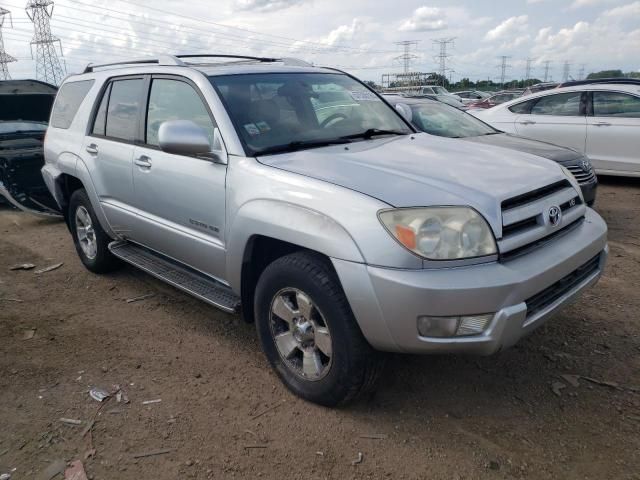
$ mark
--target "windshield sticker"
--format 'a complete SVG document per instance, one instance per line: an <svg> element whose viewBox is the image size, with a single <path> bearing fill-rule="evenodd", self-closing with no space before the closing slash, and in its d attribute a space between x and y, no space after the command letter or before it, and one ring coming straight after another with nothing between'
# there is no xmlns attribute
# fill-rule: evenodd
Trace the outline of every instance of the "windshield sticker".
<svg viewBox="0 0 640 480"><path fill-rule="evenodd" d="M362 91L351 91L350 94L352 98L356 101L380 101L380 99L372 92L364 90L365 91L361 90Z"/></svg>
<svg viewBox="0 0 640 480"><path fill-rule="evenodd" d="M264 133L270 131L271 129L267 122L263 121L258 121L260 122L256 122L255 124L260 131L260 132Z"/></svg>
<svg viewBox="0 0 640 480"><path fill-rule="evenodd" d="M256 136L261 134L260 129L253 123L248 123L250 124L245 124L244 127L247 132L250 136Z"/></svg>

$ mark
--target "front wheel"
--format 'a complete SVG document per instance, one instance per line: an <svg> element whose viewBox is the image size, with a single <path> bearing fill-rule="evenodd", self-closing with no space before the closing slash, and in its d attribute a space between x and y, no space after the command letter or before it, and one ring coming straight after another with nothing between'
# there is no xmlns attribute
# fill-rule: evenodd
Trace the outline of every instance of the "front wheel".
<svg viewBox="0 0 640 480"><path fill-rule="evenodd" d="M347 403L363 393L373 388L381 366L381 355L370 347L360 331L335 273L324 257L310 252L298 252L278 259L267 267L258 281L255 300L256 324L258 333L265 355L283 382L292 392L312 402L327 406Z"/></svg>
<svg viewBox="0 0 640 480"><path fill-rule="evenodd" d="M111 240L99 223L85 189L78 189L72 195L69 202L69 225L76 250L82 262L87 269L95 273L105 273L113 270L121 265L118 259L111 254L107 246Z"/></svg>

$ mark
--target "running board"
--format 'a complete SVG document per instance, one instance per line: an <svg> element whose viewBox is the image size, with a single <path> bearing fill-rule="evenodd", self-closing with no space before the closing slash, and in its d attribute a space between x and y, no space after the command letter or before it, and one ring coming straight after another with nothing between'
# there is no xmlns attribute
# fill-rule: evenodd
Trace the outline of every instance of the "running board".
<svg viewBox="0 0 640 480"><path fill-rule="evenodd" d="M132 243L124 241L115 241L110 243L108 247L113 255L130 264L173 286L190 294L228 313L238 313L240 306L240 298L227 286L188 267L182 265L159 254Z"/></svg>

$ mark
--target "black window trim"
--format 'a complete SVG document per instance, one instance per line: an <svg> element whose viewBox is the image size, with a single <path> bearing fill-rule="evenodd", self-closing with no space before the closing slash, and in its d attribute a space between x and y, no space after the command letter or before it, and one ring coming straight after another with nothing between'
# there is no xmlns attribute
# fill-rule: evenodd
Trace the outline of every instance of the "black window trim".
<svg viewBox="0 0 640 480"><path fill-rule="evenodd" d="M139 119L140 142L137 146L153 150L161 151L160 147L155 145L146 144L146 127L148 115L148 110L153 80L161 79L179 81L187 84L191 86L199 97L208 113L214 129L219 128L211 109L202 92L195 82L187 77L175 74L151 74L146 88L145 95L143 103L144 107L143 112ZM188 157L206 161L211 161L209 159L194 155ZM181 157L186 155L176 155Z"/></svg>
<svg viewBox="0 0 640 480"><path fill-rule="evenodd" d="M640 101L640 96L634 94L630 92L618 90L590 90L587 92L588 96L588 108L586 112L587 116L593 118L611 118L611 116L603 117L596 117L594 113L594 93L614 93L627 95L636 98ZM638 118L636 117L617 117L620 118Z"/></svg>
<svg viewBox="0 0 640 480"><path fill-rule="evenodd" d="M144 99L145 89L148 88L149 78L149 74L137 74L135 75L127 75L110 77L105 80L94 103L87 129L86 136L94 138L102 139L129 145L140 145L140 120L141 112L139 111L137 115L137 122L138 127L133 140L127 140L106 135L102 135L93 133L96 117L104 96L107 91L114 82L125 80L134 80L138 79L143 80L143 86L140 101L140 105L144 105ZM107 118L108 116L108 105L107 106ZM106 122L105 124L105 134L106 132Z"/></svg>

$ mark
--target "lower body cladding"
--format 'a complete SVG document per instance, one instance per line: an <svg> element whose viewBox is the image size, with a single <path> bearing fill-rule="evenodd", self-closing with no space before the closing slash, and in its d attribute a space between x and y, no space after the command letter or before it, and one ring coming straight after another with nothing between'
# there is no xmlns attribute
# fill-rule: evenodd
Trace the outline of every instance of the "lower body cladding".
<svg viewBox="0 0 640 480"><path fill-rule="evenodd" d="M585 219L579 227L527 254L511 260L463 267L417 270L404 270L376 267L333 259L333 263L362 332L372 346L378 350L411 353L464 353L488 355L510 346L539 326L578 296L583 290L596 283L602 273L608 253L606 224L596 212L588 208Z"/></svg>

